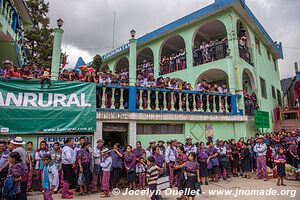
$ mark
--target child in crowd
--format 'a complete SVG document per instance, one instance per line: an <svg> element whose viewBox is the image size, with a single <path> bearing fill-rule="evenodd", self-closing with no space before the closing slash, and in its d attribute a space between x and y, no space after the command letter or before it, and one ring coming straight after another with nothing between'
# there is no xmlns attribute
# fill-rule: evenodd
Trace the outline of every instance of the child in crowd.
<svg viewBox="0 0 300 200"><path fill-rule="evenodd" d="M42 175L42 171L44 166L42 160L42 159L45 155L50 153L46 146L47 146L47 145L46 141L41 141L40 144L40 148L36 150L35 154L36 166L36 174L38 182L38 186L42 191L41 187L42 187L41 183Z"/></svg>
<svg viewBox="0 0 300 200"><path fill-rule="evenodd" d="M136 174L139 179L138 178L139 182L140 189L144 189L145 185L145 178L146 166L144 162L144 158L142 157L140 157L139 160L138 164L136 166Z"/></svg>
<svg viewBox="0 0 300 200"><path fill-rule="evenodd" d="M27 141L27 148L26 150L27 154L28 168L29 172L27 176L28 176L28 181L27 190L28 192L31 191L32 184L34 171L35 171L35 151L33 149L33 144L30 140L28 143Z"/></svg>
<svg viewBox="0 0 300 200"><path fill-rule="evenodd" d="M199 165L196 159L197 159L197 156L195 152L191 152L188 156L188 160L185 165L184 170L185 182L184 187L186 194L188 198L186 199L190 199L191 198L193 200L195 199L196 189L197 191L196 184L197 182L200 183L200 176L199 169Z"/></svg>
<svg viewBox="0 0 300 200"><path fill-rule="evenodd" d="M157 182L159 175L159 169L155 163L155 158L153 156L149 156L151 157L148 157L147 162L148 167L147 174L147 181L149 188L151 195L152 193L151 200L158 200L157 186Z"/></svg>
<svg viewBox="0 0 300 200"><path fill-rule="evenodd" d="M58 187L59 183L59 175L58 170L54 163L51 163L50 165L51 157L51 156L47 154L42 158L43 166L44 164L42 175L42 185L44 196L44 200L53 200L52 194L54 189Z"/></svg>
<svg viewBox="0 0 300 200"><path fill-rule="evenodd" d="M276 163L277 167L278 178L277 185L280 186L280 181L282 186L287 186L283 183L283 179L286 175L285 169L285 165L286 161L285 152L283 148L284 147L280 147L278 150L278 152L275 157L274 162Z"/></svg>

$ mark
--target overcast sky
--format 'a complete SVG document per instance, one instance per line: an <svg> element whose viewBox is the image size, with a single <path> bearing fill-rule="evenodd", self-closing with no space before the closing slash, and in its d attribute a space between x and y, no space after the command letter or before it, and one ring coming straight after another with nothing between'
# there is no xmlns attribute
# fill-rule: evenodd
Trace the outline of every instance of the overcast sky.
<svg viewBox="0 0 300 200"><path fill-rule="evenodd" d="M69 56L69 66L74 66L79 56L83 57L85 62L91 61L93 56L97 53L101 55L111 50L113 45L113 20L114 12L116 12L115 41L115 47L127 43L130 36L130 31L133 27L137 33L137 38L160 27L208 5L214 2L214 0L48 0L50 3L50 13L51 27L55 27L57 19L61 17L64 21L63 49ZM291 77L295 75L294 64L295 60L300 63L300 0L245 0L248 6L265 28L274 41L280 41L283 43L284 59L279 62L281 78Z"/></svg>

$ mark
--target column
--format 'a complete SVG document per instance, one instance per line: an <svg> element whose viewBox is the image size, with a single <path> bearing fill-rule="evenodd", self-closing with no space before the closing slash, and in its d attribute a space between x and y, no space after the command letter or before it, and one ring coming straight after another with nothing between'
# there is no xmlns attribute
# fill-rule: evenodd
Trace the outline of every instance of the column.
<svg viewBox="0 0 300 200"><path fill-rule="evenodd" d="M131 112L135 112L136 110L136 62L137 40L133 37L128 41L130 41L129 58L129 111Z"/></svg>
<svg viewBox="0 0 300 200"><path fill-rule="evenodd" d="M136 121L131 121L129 122L128 133L128 144L129 144L134 147L136 143L136 134L137 126Z"/></svg>
<svg viewBox="0 0 300 200"><path fill-rule="evenodd" d="M96 132L94 134L94 139L93 143L95 148L97 145L97 143L96 143L98 139L102 139L103 131L102 133L103 127L103 122L100 120L96 120Z"/></svg>
<svg viewBox="0 0 300 200"><path fill-rule="evenodd" d="M58 74L60 66L61 52L62 35L64 31L63 30L59 28L55 28L54 31L54 37L53 50L52 55L51 72L51 80L58 80Z"/></svg>

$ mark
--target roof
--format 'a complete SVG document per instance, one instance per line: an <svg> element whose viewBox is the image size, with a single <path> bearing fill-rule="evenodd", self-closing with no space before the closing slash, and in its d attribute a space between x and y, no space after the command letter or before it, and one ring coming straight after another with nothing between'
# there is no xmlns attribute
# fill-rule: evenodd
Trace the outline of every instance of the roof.
<svg viewBox="0 0 300 200"><path fill-rule="evenodd" d="M19 13L21 17L22 21L28 24L33 25L33 22L31 17L29 13L28 7L25 1L23 0L14 0L15 7L16 7L19 12Z"/></svg>
<svg viewBox="0 0 300 200"><path fill-rule="evenodd" d="M274 50L278 58L283 58L283 55L281 43L275 43L271 38L267 32L263 27L258 20L247 6L243 0L215 0L215 3L211 4L188 15L170 23L162 27L143 36L137 39L137 44L138 46L170 32L181 27L198 20L210 14L215 13L229 7L234 5L239 4L255 24L270 45ZM120 54L126 52L129 48L129 43L122 46L107 53L102 56L103 61L107 60Z"/></svg>
<svg viewBox="0 0 300 200"><path fill-rule="evenodd" d="M283 96L285 96L289 89L293 83L293 78L285 78L287 79L283 79L279 82L281 82L281 87Z"/></svg>

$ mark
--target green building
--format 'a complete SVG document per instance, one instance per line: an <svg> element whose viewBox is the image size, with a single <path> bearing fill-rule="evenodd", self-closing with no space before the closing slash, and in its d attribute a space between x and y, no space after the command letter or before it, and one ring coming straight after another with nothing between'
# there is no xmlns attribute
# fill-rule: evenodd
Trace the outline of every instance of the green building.
<svg viewBox="0 0 300 200"><path fill-rule="evenodd" d="M26 3L22 0L0 0L0 61L9 60L13 62L15 66L21 66L27 62L26 56L25 52L24 31L30 29L33 25L27 7Z"/></svg>
<svg viewBox="0 0 300 200"><path fill-rule="evenodd" d="M190 82L194 88L203 78L209 82L218 82L225 83L236 100L236 112L227 113L215 112L208 113L195 110L191 112L145 112L140 110L133 112L122 112L116 110L98 109L97 118L98 131L94 134L105 139L122 138L131 144L140 139L144 145L151 139L163 139L167 140L173 137L183 141L186 136L191 136L196 140L204 140L207 127L213 127L214 137L226 139L253 136L255 132L253 117L245 115L245 104L243 96L243 88L250 94L255 93L260 110L270 112L270 131L273 131L273 109L281 104L280 81L277 59L282 59L283 55L281 43L274 42L243 0L215 0L215 3L208 6L168 24L137 39L131 39L130 42L102 56L104 60L102 70L118 71L124 68L129 69L130 85L134 85L136 65L141 64L144 59L154 64L154 74L156 79L160 74L160 61L162 57L177 53L182 49L186 49L186 69L161 75L165 77L178 78ZM193 55L193 46L215 40L227 42L226 55L221 55L217 60L202 64L196 64ZM239 44L241 37L246 37L246 54L242 54Z"/></svg>

